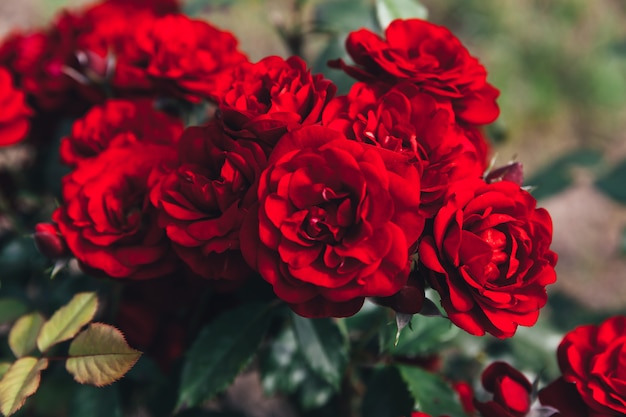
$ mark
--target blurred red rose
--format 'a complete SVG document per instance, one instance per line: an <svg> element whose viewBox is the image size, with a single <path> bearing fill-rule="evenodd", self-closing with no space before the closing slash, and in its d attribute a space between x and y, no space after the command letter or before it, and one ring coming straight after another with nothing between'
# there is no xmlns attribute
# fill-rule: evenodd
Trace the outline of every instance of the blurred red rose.
<svg viewBox="0 0 626 417"><path fill-rule="evenodd" d="M493 394L493 400L486 402L481 402L474 399L474 405L483 417L526 417L530 410L531 406L531 401L532 385L524 375L506 363L502 362L494 362L487 368L484 371L481 378L483 386L487 392Z"/></svg>
<svg viewBox="0 0 626 417"><path fill-rule="evenodd" d="M238 137L255 139L268 148L272 147L280 137L288 131L301 126L315 124L320 121L323 109L335 94L336 88L334 84L320 74L312 75L300 57L291 57L286 60L276 56L269 56L255 64L241 65L230 77L224 77L217 98L224 125L233 136Z"/></svg>
<svg viewBox="0 0 626 417"><path fill-rule="evenodd" d="M443 306L452 322L473 335L482 335L486 332L500 338L511 337L519 325L530 326L536 322L540 309L547 301L545 286L555 282L556 276L554 269L558 256L549 249L552 237L552 224L548 213L543 209L537 209L535 199L513 182L505 181L487 184L481 180L468 180L452 184L447 200L434 219L432 235L426 235L419 245L420 268L441 296Z"/></svg>
<svg viewBox="0 0 626 417"><path fill-rule="evenodd" d="M120 141L133 142L141 142L166 145L176 143L183 130L183 124L181 120L155 108L155 102L149 99L123 100L113 99L107 101L101 105L92 107L90 111L83 117L73 123L71 134L61 140L60 154L62 162L71 166L75 166L82 160L94 157L106 149L112 141L118 142L118 147Z"/></svg>
<svg viewBox="0 0 626 417"><path fill-rule="evenodd" d="M52 28L50 30L25 33L16 32L8 36L0 46L0 64L10 70L17 86L29 97L33 97L35 105L44 110L58 110L66 106L74 110L75 104L70 101L76 98L71 93L74 81L63 72L63 68L73 56L74 42L71 35Z"/></svg>
<svg viewBox="0 0 626 417"><path fill-rule="evenodd" d="M154 166L175 157L175 149L165 146L137 142L111 146L96 157L82 163L62 180L63 205L54 212L52 218L57 224L71 251L87 272L117 278L144 279L163 276L174 271L178 265L164 231L157 224L157 211L149 204L147 182L149 173Z"/></svg>
<svg viewBox="0 0 626 417"><path fill-rule="evenodd" d="M395 20L389 24L385 32L386 40L366 28L351 33L346 40L346 48L356 65L351 67L340 60L331 62L331 65L342 69L352 76L363 81L382 81L392 84L406 80L411 82L441 101L450 101L459 121L470 124L479 125L491 123L498 117L500 111L495 101L500 92L486 81L487 72L477 59L471 56L467 50L461 43L447 28L417 19Z"/></svg>
<svg viewBox="0 0 626 417"><path fill-rule="evenodd" d="M11 74L4 68L0 66L0 146L5 146L14 144L24 139L29 131L32 112L25 100L25 94L14 87Z"/></svg>
<svg viewBox="0 0 626 417"><path fill-rule="evenodd" d="M296 313L308 317L349 316L359 311L365 296L391 296L406 283L409 271L409 247L417 241L423 229L424 219L419 214L419 193L410 192L419 181L417 170L400 154L347 139L341 133L319 126L307 126L286 135L276 145L266 170L262 173L258 190L258 210L251 209L242 227L241 246L245 258L274 288L276 295L288 303Z"/></svg>
<svg viewBox="0 0 626 417"><path fill-rule="evenodd" d="M433 217L443 203L443 199L451 182L469 178L479 178L484 170L484 156L464 134L464 130L455 123L451 107L438 103L432 96L421 92L414 84L403 82L390 89L382 84L355 83L348 95L335 98L326 108L323 117L323 124L345 134L348 138L405 154L415 163L421 175L421 212L428 217Z"/></svg>
<svg viewBox="0 0 626 417"><path fill-rule="evenodd" d="M34 233L34 239L36 247L42 254L50 259L55 260L68 257L71 255L64 239L59 230L58 226L52 223L39 223L35 226Z"/></svg>
<svg viewBox="0 0 626 417"><path fill-rule="evenodd" d="M242 279L251 273L239 252L239 232L245 213L256 200L256 182L266 164L265 154L256 142L244 140L235 141L224 133L219 124L211 121L206 127L189 127L183 135L178 148L179 160L172 164L159 166L152 174L150 180L152 204L159 209L159 224L166 229L168 236L174 243L174 249L196 274L213 279Z"/></svg>
<svg viewBox="0 0 626 417"><path fill-rule="evenodd" d="M626 316L616 316L608 319L599 325L589 325L581 326L566 334L558 349L557 354L564 381L574 384L583 401L587 405L590 417L614 417L626 415Z"/></svg>

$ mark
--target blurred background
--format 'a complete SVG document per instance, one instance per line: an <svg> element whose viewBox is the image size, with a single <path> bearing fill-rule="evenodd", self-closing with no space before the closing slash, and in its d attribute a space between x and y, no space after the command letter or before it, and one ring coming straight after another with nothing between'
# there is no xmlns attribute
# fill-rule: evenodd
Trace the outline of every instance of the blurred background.
<svg viewBox="0 0 626 417"><path fill-rule="evenodd" d="M550 212L554 222L554 250L559 253L558 283L548 290L577 300L576 304L600 312L624 310L626 306L626 3L622 0L531 0L523 2L512 0L421 0L431 22L448 26L487 68L490 82L500 89L501 117L489 130L493 142L497 166L514 159L524 163L527 185L535 186L533 193ZM341 56L346 33L364 26L375 29L373 2L365 0L188 0L181 3L187 13L206 18L219 27L232 31L241 41L242 48L254 61L271 54L286 56L295 52L303 55L316 71L323 71L345 89L343 76L325 68L326 60ZM63 7L78 9L89 0L20 0L20 2L0 1L0 37L14 28L26 29L46 26ZM407 7L417 7L415 2L407 0Z"/></svg>

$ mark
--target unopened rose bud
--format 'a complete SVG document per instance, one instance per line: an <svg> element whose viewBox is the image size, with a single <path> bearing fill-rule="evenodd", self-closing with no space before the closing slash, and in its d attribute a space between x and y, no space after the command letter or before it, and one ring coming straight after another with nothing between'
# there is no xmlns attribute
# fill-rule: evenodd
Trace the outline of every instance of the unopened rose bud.
<svg viewBox="0 0 626 417"><path fill-rule="evenodd" d="M495 169L489 172L485 180L488 183L492 183L502 181L509 181L513 182L517 184L521 187L523 184L523 165L519 162L512 162L507 165Z"/></svg>
<svg viewBox="0 0 626 417"><path fill-rule="evenodd" d="M60 233L57 226L51 223L40 223L35 226L34 238L36 247L42 254L51 259L56 260L70 256L70 252L64 239Z"/></svg>
<svg viewBox="0 0 626 417"><path fill-rule="evenodd" d="M398 313L409 314L416 314L420 312L424 304L425 297L424 290L424 284L417 276L414 270L409 277L408 283L394 295L387 297L378 297L375 301L379 304L391 308Z"/></svg>

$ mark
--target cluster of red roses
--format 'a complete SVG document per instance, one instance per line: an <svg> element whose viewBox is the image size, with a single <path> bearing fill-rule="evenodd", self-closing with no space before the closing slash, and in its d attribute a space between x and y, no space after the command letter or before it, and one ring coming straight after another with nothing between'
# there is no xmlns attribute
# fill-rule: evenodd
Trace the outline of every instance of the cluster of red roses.
<svg viewBox="0 0 626 417"><path fill-rule="evenodd" d="M61 145L61 160L73 170L62 183L63 203L52 216L70 251L89 274L137 280L161 277L184 270L229 287L259 275L272 285L276 295L306 317L350 316L358 311L367 296L404 313L419 313L427 283L438 292L451 322L471 333L510 337L519 325L533 326L546 299L545 286L555 281L556 254L550 250L551 220L507 170L484 179L488 146L480 128L498 117L497 90L486 81L486 70L447 29L419 20L396 20L388 26L384 39L366 29L351 33L346 44L355 66L339 61L330 63L358 79L346 96L336 96L336 86L319 74L310 74L303 59L271 56L251 64L231 34L180 14L173 1L110 0L75 14L65 12L48 31L13 35L0 48L1 80L12 80L7 100L23 103L25 93L37 113L81 113ZM18 105L6 129L16 133L5 142L13 142L24 134L31 109ZM201 111L205 124L184 128Z"/></svg>
<svg viewBox="0 0 626 417"><path fill-rule="evenodd" d="M486 391L493 394L493 400L485 402L473 400L471 390L466 392L464 404L469 404L470 414L477 409L483 417L524 417L532 415L530 410L535 410L536 415L572 417L616 417L626 415L626 316L617 316L608 319L598 326L588 325L578 327L566 335L558 348L557 355L562 376L544 388L538 391L524 375L504 362L496 362L489 366L482 375L482 384ZM537 397L540 404L532 405Z"/></svg>

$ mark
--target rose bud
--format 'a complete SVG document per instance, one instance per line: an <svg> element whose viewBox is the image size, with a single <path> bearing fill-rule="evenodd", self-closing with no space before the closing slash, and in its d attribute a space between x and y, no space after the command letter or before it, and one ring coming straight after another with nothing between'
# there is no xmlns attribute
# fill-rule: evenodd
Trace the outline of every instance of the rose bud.
<svg viewBox="0 0 626 417"><path fill-rule="evenodd" d="M40 223L35 226L34 238L37 249L45 256L54 260L64 258L70 256L70 252L63 237L60 232L56 224L50 223Z"/></svg>
<svg viewBox="0 0 626 417"><path fill-rule="evenodd" d="M502 362L493 362L483 373L481 378L482 384L486 391L493 394L493 400L486 402L480 402L474 399L474 404L483 417L524 417L529 413L531 406L531 399L532 385L523 374L506 363Z"/></svg>
<svg viewBox="0 0 626 417"><path fill-rule="evenodd" d="M379 297L375 298L376 303L390 308L399 313L408 314L418 314L422 309L425 297L424 290L425 285L424 280L417 276L417 271L412 271L409 276L407 283L394 295L387 297Z"/></svg>
<svg viewBox="0 0 626 417"><path fill-rule="evenodd" d="M487 175L485 179L486 183L492 183L502 181L510 181L515 183L522 187L523 183L523 165L519 162L512 162L508 164L490 171Z"/></svg>

